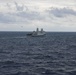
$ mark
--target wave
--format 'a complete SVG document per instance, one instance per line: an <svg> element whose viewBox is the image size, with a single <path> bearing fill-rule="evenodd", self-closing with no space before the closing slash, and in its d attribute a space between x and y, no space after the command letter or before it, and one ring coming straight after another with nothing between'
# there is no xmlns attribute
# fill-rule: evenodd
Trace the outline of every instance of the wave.
<svg viewBox="0 0 76 75"><path fill-rule="evenodd" d="M0 38L1 39L26 39L26 36L21 37L19 36L17 37L4 37Z"/></svg>
<svg viewBox="0 0 76 75"><path fill-rule="evenodd" d="M16 73L11 73L6 75L35 75L37 74L33 74L28 72L20 72L20 71Z"/></svg>
<svg viewBox="0 0 76 75"><path fill-rule="evenodd" d="M34 66L32 64L28 63L23 63L11 61L3 61L5 62L0 62L0 64L2 67L0 68L9 68L9 67L13 68L11 67L16 68L21 67L26 66L24 67L29 67Z"/></svg>

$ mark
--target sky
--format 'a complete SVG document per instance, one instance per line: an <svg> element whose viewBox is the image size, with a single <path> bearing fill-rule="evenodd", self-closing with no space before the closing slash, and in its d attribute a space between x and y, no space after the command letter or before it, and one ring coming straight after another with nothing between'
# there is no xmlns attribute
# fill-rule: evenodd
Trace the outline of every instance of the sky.
<svg viewBox="0 0 76 75"><path fill-rule="evenodd" d="M76 32L76 0L0 0L0 31L31 31L36 30L36 28L42 29L40 28L42 28L46 31L54 31L57 32L55 31L59 32L57 31L62 32L60 31L67 32Z"/></svg>

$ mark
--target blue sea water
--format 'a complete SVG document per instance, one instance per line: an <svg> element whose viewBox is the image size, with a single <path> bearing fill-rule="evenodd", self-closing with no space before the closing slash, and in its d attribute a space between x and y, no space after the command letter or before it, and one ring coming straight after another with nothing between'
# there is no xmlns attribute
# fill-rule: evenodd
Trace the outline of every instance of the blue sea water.
<svg viewBox="0 0 76 75"><path fill-rule="evenodd" d="M76 75L76 33L68 32L70 33L54 32L46 33L46 36L44 37L34 37L26 36L27 33L25 32L0 32L0 75Z"/></svg>

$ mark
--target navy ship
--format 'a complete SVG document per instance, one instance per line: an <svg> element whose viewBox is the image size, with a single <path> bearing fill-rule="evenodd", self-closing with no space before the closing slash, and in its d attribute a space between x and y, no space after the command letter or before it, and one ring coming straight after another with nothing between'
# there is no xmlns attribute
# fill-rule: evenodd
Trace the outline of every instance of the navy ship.
<svg viewBox="0 0 76 75"><path fill-rule="evenodd" d="M34 36L32 37L38 36L42 36L46 35L45 30L44 32L42 28L40 32L38 28L37 27L36 31L34 31L26 35L30 36Z"/></svg>

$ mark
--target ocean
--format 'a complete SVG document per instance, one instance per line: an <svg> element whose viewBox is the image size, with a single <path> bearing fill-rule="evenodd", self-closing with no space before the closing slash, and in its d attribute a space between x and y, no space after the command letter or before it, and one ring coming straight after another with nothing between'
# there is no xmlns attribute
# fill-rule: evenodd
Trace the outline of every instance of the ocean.
<svg viewBox="0 0 76 75"><path fill-rule="evenodd" d="M0 32L0 75L76 75L76 33L74 32L48 32L47 31L46 36L42 37L36 37L26 36L27 32Z"/></svg>

